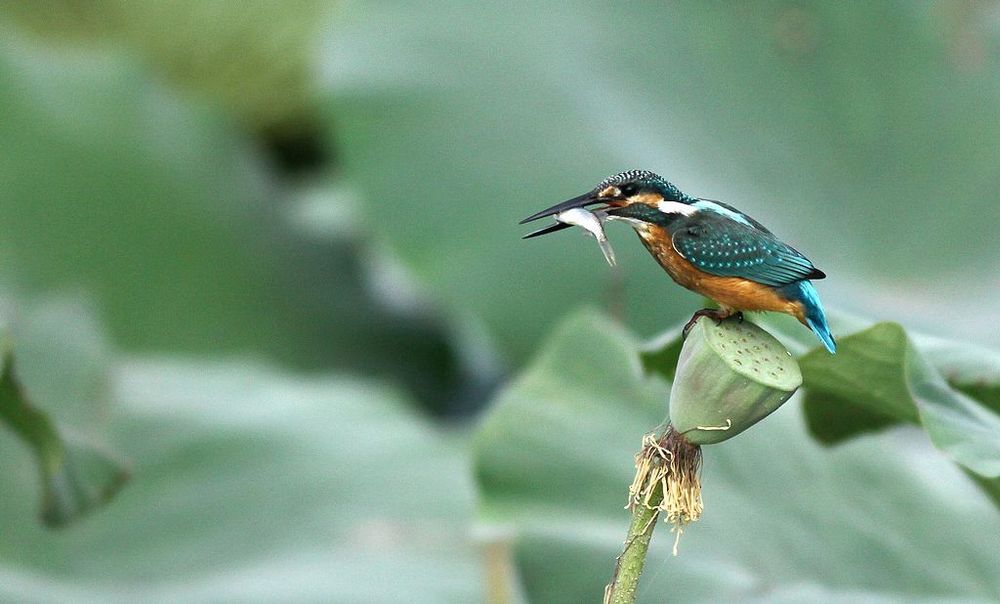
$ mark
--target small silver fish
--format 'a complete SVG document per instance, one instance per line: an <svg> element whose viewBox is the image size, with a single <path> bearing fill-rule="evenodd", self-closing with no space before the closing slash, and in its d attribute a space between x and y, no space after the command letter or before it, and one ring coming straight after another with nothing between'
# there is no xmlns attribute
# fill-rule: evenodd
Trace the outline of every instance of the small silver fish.
<svg viewBox="0 0 1000 604"><path fill-rule="evenodd" d="M592 212L583 208L572 208L556 215L555 219L559 222L580 227L596 239L606 260L610 266L615 266L616 262L615 254L606 236L603 226L605 215L601 212Z"/></svg>

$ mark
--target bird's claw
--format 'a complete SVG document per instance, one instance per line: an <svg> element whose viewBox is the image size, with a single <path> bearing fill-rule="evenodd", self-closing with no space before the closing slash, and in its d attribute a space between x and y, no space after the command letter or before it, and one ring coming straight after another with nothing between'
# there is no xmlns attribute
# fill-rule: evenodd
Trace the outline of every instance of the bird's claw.
<svg viewBox="0 0 1000 604"><path fill-rule="evenodd" d="M696 314L683 326L682 332L682 340L686 340L687 337L690 330L694 325L700 317L700 315Z"/></svg>
<svg viewBox="0 0 1000 604"><path fill-rule="evenodd" d="M721 322L733 314L724 310L704 308L695 312L682 330L682 339L686 339L690 330L696 323L699 318L706 317L715 320L717 325L721 325ZM736 314L742 323L743 317L742 312L737 312Z"/></svg>

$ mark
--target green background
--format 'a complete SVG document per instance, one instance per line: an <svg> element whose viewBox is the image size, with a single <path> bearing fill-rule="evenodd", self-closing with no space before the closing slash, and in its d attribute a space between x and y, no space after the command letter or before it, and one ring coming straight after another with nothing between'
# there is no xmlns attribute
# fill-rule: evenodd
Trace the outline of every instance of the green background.
<svg viewBox="0 0 1000 604"><path fill-rule="evenodd" d="M816 284L841 338L876 321L899 321L907 330L866 332L839 367L818 362L810 391L738 439L706 450L706 515L684 535L680 558L670 558L667 530L656 536L641 601L992 601L1000 596L995 482L1000 340L1000 257L995 234L1000 171L1000 5L994 2L524 3L520 4L182 0L160 3L11 0L0 14L0 314L26 399L53 420L62 437L127 468L132 478L110 502L54 531L38 522L41 484L31 450L0 422L0 600L13 602L206 601L597 601L629 522L622 507L640 437L664 419L668 382L639 372L642 343L686 319L702 300L672 283L623 225L608 227L620 268L609 270L593 242L571 231L523 242L520 218L588 190L610 173L637 168L659 172L689 194L730 202L764 223L830 275ZM857 359L893 350L872 375L896 389L875 397ZM816 344L800 326L779 323L777 333L798 355ZM925 426L874 430L903 420ZM861 384L841 391L845 374Z"/></svg>

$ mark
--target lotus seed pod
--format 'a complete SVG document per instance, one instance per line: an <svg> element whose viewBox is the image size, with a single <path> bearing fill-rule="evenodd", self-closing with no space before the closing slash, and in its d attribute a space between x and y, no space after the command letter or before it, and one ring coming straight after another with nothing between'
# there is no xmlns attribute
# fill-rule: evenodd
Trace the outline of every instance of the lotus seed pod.
<svg viewBox="0 0 1000 604"><path fill-rule="evenodd" d="M774 411L790 398L802 383L802 377L798 364L784 346L770 334L754 324L732 317L719 323L702 317L691 329L681 351L671 392L669 411L671 424L693 444L703 445L724 441L742 432Z"/></svg>

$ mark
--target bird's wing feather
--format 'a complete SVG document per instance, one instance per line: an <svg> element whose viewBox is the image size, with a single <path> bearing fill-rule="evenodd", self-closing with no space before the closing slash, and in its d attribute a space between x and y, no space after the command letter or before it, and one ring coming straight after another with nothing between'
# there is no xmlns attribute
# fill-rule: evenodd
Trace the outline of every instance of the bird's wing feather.
<svg viewBox="0 0 1000 604"><path fill-rule="evenodd" d="M795 249L780 241L770 233L713 212L698 212L673 228L672 243L677 252L701 270L714 275L739 277L777 288L804 279L820 279L826 277L823 272L815 268L811 262Z"/></svg>

